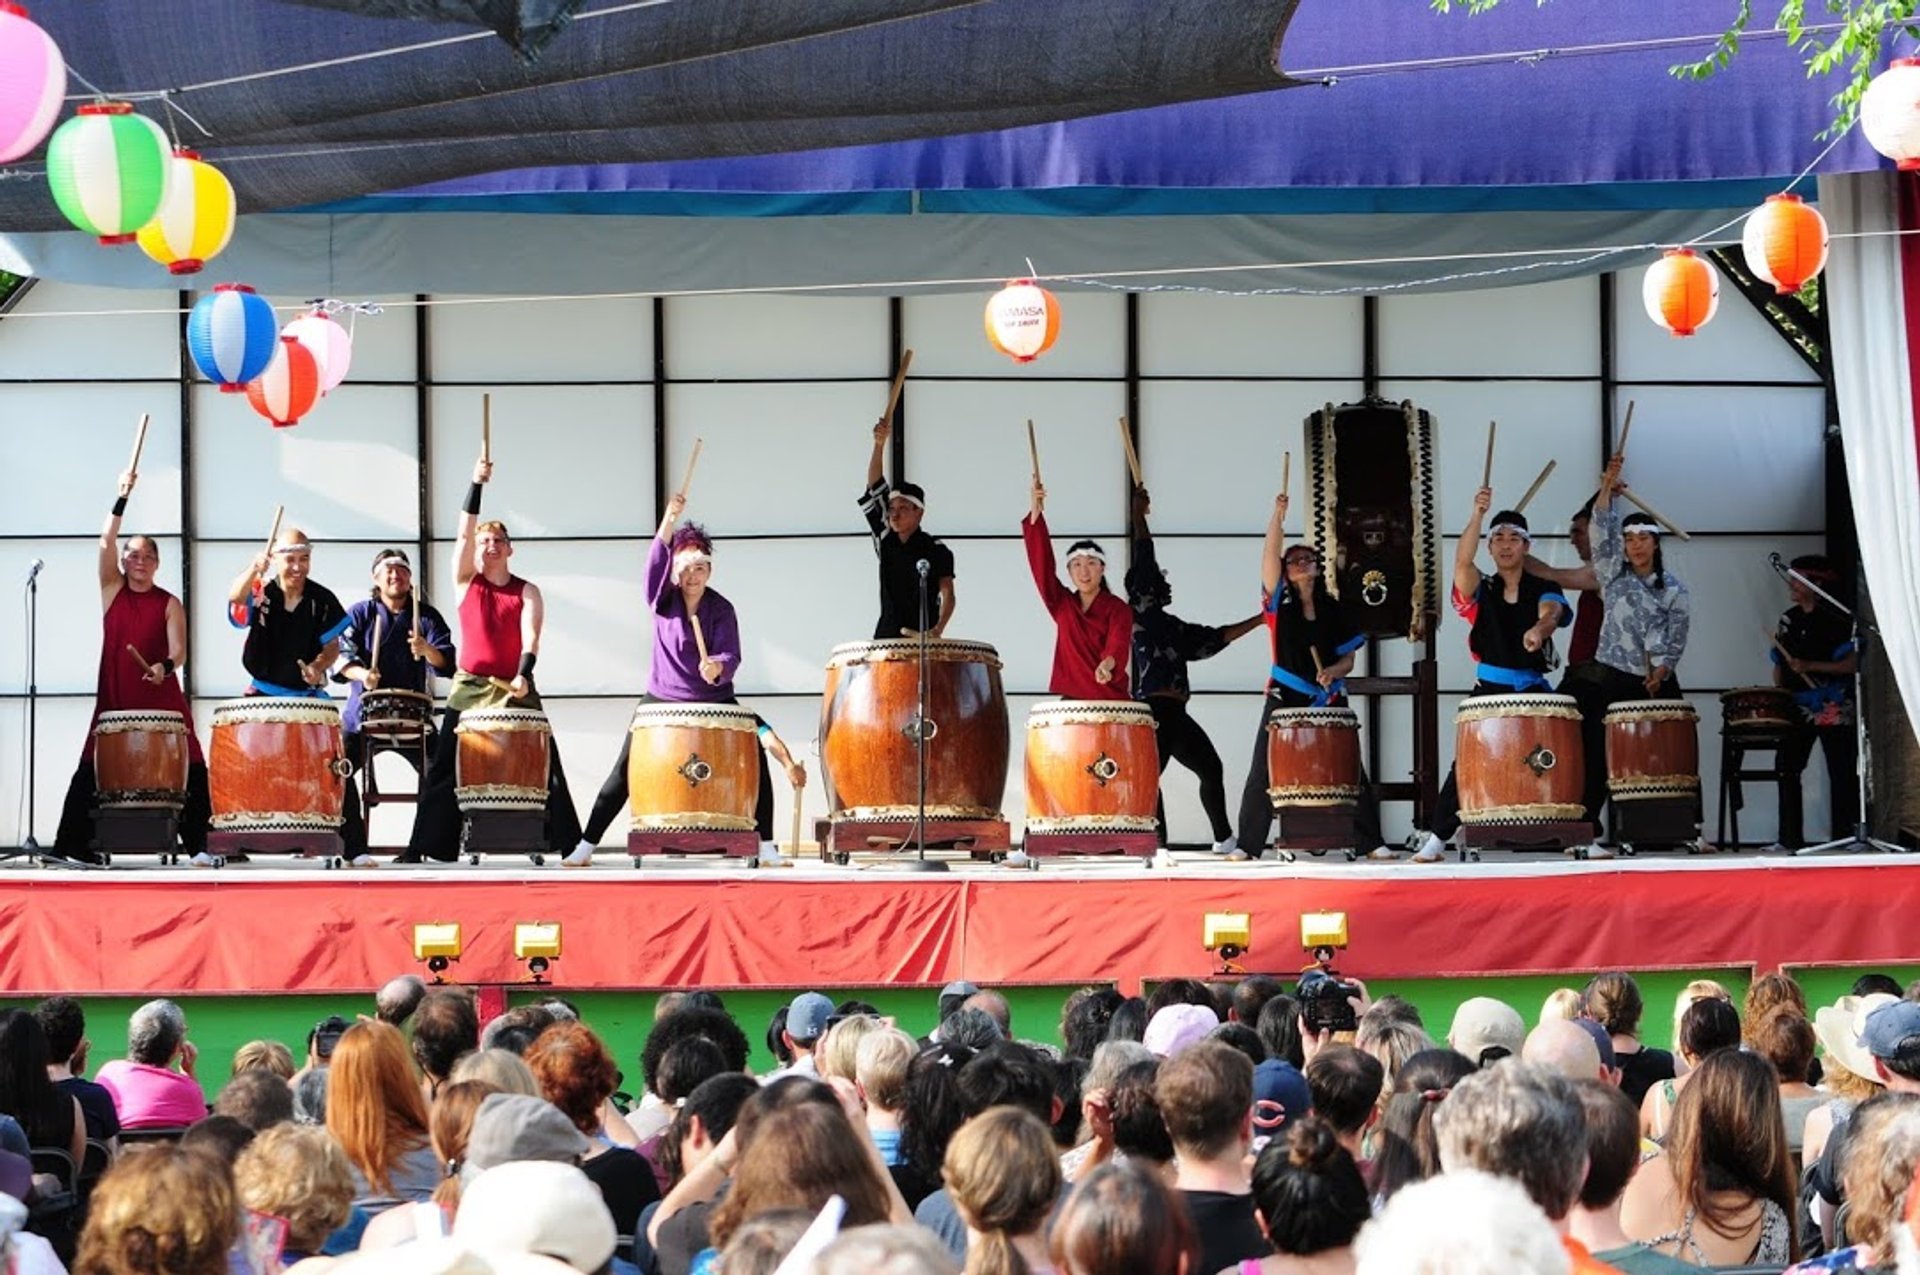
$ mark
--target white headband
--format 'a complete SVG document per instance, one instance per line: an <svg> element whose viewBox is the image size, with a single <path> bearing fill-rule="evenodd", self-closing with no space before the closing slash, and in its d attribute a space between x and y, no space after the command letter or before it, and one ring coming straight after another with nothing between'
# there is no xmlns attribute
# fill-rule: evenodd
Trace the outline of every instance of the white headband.
<svg viewBox="0 0 1920 1275"><path fill-rule="evenodd" d="M411 570L410 562L404 557L398 554L390 554L382 557L373 564L372 571L377 572L388 565L398 565L407 570Z"/></svg>
<svg viewBox="0 0 1920 1275"><path fill-rule="evenodd" d="M1070 551L1066 560L1069 565L1076 558L1085 557L1094 559L1104 566L1107 560L1103 552L1097 548L1091 547L1081 547L1081 548Z"/></svg>
<svg viewBox="0 0 1920 1275"><path fill-rule="evenodd" d="M1533 538L1528 529L1510 521L1495 522L1489 530L1489 536L1503 530L1510 531L1517 535L1530 544Z"/></svg>
<svg viewBox="0 0 1920 1275"><path fill-rule="evenodd" d="M1656 522L1650 520L1642 522L1636 522L1629 525L1624 523L1622 527L1622 534L1646 534L1659 538L1663 533L1663 528Z"/></svg>
<svg viewBox="0 0 1920 1275"><path fill-rule="evenodd" d="M712 560L709 554L696 547L690 547L681 550L674 555L671 572L671 581L678 584L685 570L691 565L704 564L711 565Z"/></svg>
<svg viewBox="0 0 1920 1275"><path fill-rule="evenodd" d="M908 494L896 490L891 492L888 503L895 499L902 500L912 505L923 512L926 507L924 501Z"/></svg>
<svg viewBox="0 0 1920 1275"><path fill-rule="evenodd" d="M310 553L312 549L311 541L283 541L275 546L272 552L276 556L282 556L300 553Z"/></svg>

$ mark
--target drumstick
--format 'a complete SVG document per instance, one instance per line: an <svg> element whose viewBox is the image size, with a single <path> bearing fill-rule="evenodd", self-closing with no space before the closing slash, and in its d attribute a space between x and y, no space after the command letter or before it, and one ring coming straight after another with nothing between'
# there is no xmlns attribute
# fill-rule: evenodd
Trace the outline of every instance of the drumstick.
<svg viewBox="0 0 1920 1275"><path fill-rule="evenodd" d="M377 675L379 658L383 634L384 608L376 609L370 660L370 667Z"/></svg>
<svg viewBox="0 0 1920 1275"><path fill-rule="evenodd" d="M490 393L483 393L482 434L481 458L482 462L490 462L490 409L491 397Z"/></svg>
<svg viewBox="0 0 1920 1275"><path fill-rule="evenodd" d="M1653 508L1629 489L1620 488L1620 494L1653 518L1666 530L1684 540L1690 540L1691 536Z"/></svg>
<svg viewBox="0 0 1920 1275"><path fill-rule="evenodd" d="M1759 629L1771 647L1785 660L1790 661L1794 658L1779 642L1775 633L1762 625Z"/></svg>
<svg viewBox="0 0 1920 1275"><path fill-rule="evenodd" d="M794 806L792 820L792 836L789 857L797 860L802 820L802 789L796 786L794 790Z"/></svg>
<svg viewBox="0 0 1920 1275"><path fill-rule="evenodd" d="M1139 460L1129 431L1127 417L1123 414L1118 419L1125 457L1134 486L1139 487L1143 486L1143 479Z"/></svg>
<svg viewBox="0 0 1920 1275"><path fill-rule="evenodd" d="M1030 417L1027 421L1027 430L1033 479L1036 485L1040 485L1040 469L1038 461L1036 436L1033 422Z"/></svg>
<svg viewBox="0 0 1920 1275"><path fill-rule="evenodd" d="M1324 673L1324 666L1321 658L1315 645L1309 644L1309 650L1316 672L1316 677Z"/></svg>
<svg viewBox="0 0 1920 1275"><path fill-rule="evenodd" d="M692 449L683 481L677 493L684 499L688 492L701 450L703 442L702 438L697 437Z"/></svg>
<svg viewBox="0 0 1920 1275"><path fill-rule="evenodd" d="M1538 476L1515 507L1516 512L1523 512L1533 498L1556 467L1558 461L1550 459Z"/></svg>
<svg viewBox="0 0 1920 1275"><path fill-rule="evenodd" d="M709 659L708 651L702 627L696 614L690 614L689 618L701 664L706 663Z"/></svg>
<svg viewBox="0 0 1920 1275"><path fill-rule="evenodd" d="M142 412L137 428L136 437L128 467L128 473L137 475L139 462L142 452L150 420L149 414Z"/></svg>
<svg viewBox="0 0 1920 1275"><path fill-rule="evenodd" d="M1291 452L1288 450L1283 453L1282 495L1290 495L1290 484Z"/></svg>
<svg viewBox="0 0 1920 1275"><path fill-rule="evenodd" d="M1497 421L1490 421L1487 439L1485 459L1483 470L1483 488L1491 486L1491 471L1493 462L1497 429Z"/></svg>
<svg viewBox="0 0 1920 1275"><path fill-rule="evenodd" d="M143 673L150 669L150 664L134 645L129 642L125 649L141 668Z"/></svg>
<svg viewBox="0 0 1920 1275"><path fill-rule="evenodd" d="M1635 405L1634 400L1629 400L1625 417L1619 438L1615 447L1615 454L1624 454L1634 415Z"/></svg>
<svg viewBox="0 0 1920 1275"><path fill-rule="evenodd" d="M892 382L886 407L881 419L888 420L892 418L904 388L904 384L913 356L912 349L905 349L903 353L897 372Z"/></svg>
<svg viewBox="0 0 1920 1275"><path fill-rule="evenodd" d="M271 555L276 544L279 531L281 527L284 513L284 505L277 505L266 547L266 554Z"/></svg>

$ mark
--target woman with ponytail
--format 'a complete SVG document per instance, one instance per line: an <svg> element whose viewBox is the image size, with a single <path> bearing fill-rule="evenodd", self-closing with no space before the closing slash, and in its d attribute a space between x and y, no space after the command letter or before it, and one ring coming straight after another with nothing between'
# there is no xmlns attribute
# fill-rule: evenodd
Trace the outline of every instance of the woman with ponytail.
<svg viewBox="0 0 1920 1275"><path fill-rule="evenodd" d="M1350 1154L1340 1146L1332 1126L1311 1115L1292 1123L1262 1151L1253 1169L1252 1184L1257 1219L1276 1252L1258 1261L1249 1259L1238 1264L1238 1275L1352 1275L1356 1267L1350 1244L1372 1214L1366 1185Z"/></svg>
<svg viewBox="0 0 1920 1275"><path fill-rule="evenodd" d="M1477 1070L1476 1062L1451 1049L1438 1048L1414 1053L1397 1073L1392 1094L1388 1098L1379 1129L1379 1149L1373 1160L1371 1181L1376 1197L1382 1204L1403 1187L1436 1175L1441 1171L1433 1124L1434 1113L1455 1084Z"/></svg>
<svg viewBox="0 0 1920 1275"><path fill-rule="evenodd" d="M993 1107L966 1123L950 1140L944 1163L944 1178L969 1235L965 1275L1052 1275L1044 1228L1060 1193L1062 1178L1048 1128L1030 1113L1015 1107Z"/></svg>

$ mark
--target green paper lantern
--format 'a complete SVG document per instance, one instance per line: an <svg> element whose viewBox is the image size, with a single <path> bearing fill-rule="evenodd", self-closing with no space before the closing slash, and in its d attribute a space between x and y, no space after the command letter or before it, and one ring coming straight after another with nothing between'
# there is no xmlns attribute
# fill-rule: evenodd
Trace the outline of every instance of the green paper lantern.
<svg viewBox="0 0 1920 1275"><path fill-rule="evenodd" d="M109 244L132 242L139 229L155 217L168 190L171 148L161 128L125 102L95 102L79 107L76 116L59 127L49 142L46 164L50 189L62 214L75 226Z"/></svg>

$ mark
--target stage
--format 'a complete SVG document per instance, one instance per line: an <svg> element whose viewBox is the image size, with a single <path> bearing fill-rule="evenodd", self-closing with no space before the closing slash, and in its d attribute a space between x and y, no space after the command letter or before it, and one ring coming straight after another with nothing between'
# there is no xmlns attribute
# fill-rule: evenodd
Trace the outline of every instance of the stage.
<svg viewBox="0 0 1920 1275"><path fill-rule="evenodd" d="M153 858L119 857L104 871L47 870L16 861L0 872L0 975L9 994L221 995L366 990L411 967L414 923L459 921L465 950L448 977L467 984L525 984L528 972L511 954L515 922L560 922L564 949L554 977L569 992L677 988L937 986L961 976L989 986L1110 982L1132 991L1143 981L1212 974L1219 963L1201 948L1201 916L1210 910L1252 913L1251 971L1298 969L1301 912L1346 911L1352 940L1341 970L1365 978L1515 975L1620 967L1639 970L1911 963L1920 954L1911 919L1920 907L1920 871L1900 857L1643 856L1602 863L1489 851L1482 862L1435 865L1347 863L1337 858L1227 864L1193 852L1160 869L1130 859L1049 861L1036 870L961 861L948 873L919 873L864 855L845 868L806 858L793 867L756 869L716 860L649 860L637 871L625 854L603 851L593 868L571 871L517 857L423 867L327 871L289 859L260 859L219 869L161 868Z"/></svg>

